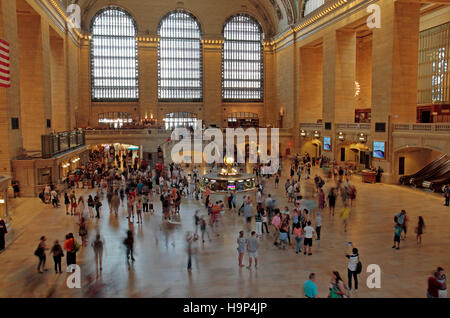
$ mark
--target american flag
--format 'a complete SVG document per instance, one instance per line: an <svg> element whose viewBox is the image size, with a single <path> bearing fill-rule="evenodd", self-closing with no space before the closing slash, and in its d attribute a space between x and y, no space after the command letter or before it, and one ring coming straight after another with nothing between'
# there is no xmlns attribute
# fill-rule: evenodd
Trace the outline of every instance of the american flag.
<svg viewBox="0 0 450 318"><path fill-rule="evenodd" d="M11 82L10 81L10 66L9 47L9 43L5 41L2 39L0 39L0 86L5 87L10 87Z"/></svg>

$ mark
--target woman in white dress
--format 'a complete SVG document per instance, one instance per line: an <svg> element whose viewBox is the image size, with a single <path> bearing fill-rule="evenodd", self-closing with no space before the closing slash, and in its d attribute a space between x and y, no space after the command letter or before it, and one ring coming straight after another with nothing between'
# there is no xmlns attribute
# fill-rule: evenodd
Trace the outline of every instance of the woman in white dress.
<svg viewBox="0 0 450 318"><path fill-rule="evenodd" d="M80 195L77 206L80 220L83 216L84 218L85 207L85 203L82 195L81 197Z"/></svg>

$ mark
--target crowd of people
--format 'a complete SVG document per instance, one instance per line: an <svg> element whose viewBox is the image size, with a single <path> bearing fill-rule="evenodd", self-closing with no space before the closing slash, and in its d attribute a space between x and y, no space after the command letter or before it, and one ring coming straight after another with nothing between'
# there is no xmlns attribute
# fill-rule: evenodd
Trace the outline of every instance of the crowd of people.
<svg viewBox="0 0 450 318"><path fill-rule="evenodd" d="M348 230L350 216L357 192L351 180L351 168L343 167L322 157L311 159L308 154L302 156L296 155L289 168L289 173L285 178L284 187L287 204L283 206L278 202L277 193L270 193L265 184L273 179L275 189L279 189L279 184L282 179L281 169L273 176L261 176L260 166L253 167L258 180L255 198L247 194L243 196L242 203L238 204L238 191L227 191L223 200L213 200L213 191L209 188L201 191L199 181L200 174L197 166L165 165L161 162L148 163L144 160L133 159L133 153L112 150L100 149L91 152L87 163L72 173L67 183L67 188L63 193L66 216L76 216L75 223L78 227L78 234L81 246L73 233L68 233L62 247L56 240L51 248L47 248L46 237L42 236L35 254L40 259L37 268L39 273L45 272L46 250L54 258L55 272L61 273L61 259L66 251L67 271L72 271L71 265L76 263L76 254L82 247L88 247L88 223L92 219L103 217L102 202L106 197L110 217L119 218L120 207L126 211L128 223L142 225L144 221L143 214L161 214L161 221L179 226L182 199L201 200L205 208L194 213L194 228L186 233L187 269L191 271L197 244L204 244L208 240L222 235L225 230L223 216L243 217L242 230L236 235L238 266L257 269L261 261L258 256L258 251L266 240L270 240L275 248L282 250L291 250L299 255L312 256L315 242L319 243L323 234L322 219L327 210L330 218L334 218L337 200L342 200L342 209L339 214L344 232ZM332 271L328 297L335 298L347 297L358 291L358 275L362 272L358 249L349 241L350 251L345 255L348 260L347 285L338 271ZM408 217L403 210L394 217L394 248L400 249L400 240L406 239ZM97 233L91 245L94 251L97 272L102 272L103 242L101 235ZM49 184L40 195L42 202L60 207L59 192ZM134 252L135 241L133 231L128 230L124 242L128 267L135 261ZM313 272L304 285L304 297L317 297L316 276ZM421 245L425 226L424 219L420 216L415 229L417 244ZM312 166L323 167L325 179L317 173L312 176ZM435 278L442 288L442 274ZM161 209L155 209L156 201L160 202ZM249 262L244 265L246 253ZM430 296L437 294L431 289ZM432 279L433 286L438 284Z"/></svg>

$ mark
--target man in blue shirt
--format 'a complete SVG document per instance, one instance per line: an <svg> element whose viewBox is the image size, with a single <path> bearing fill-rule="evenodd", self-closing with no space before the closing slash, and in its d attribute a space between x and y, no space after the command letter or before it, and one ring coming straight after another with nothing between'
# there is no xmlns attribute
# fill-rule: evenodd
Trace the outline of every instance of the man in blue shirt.
<svg viewBox="0 0 450 318"><path fill-rule="evenodd" d="M309 280L305 281L303 288L304 294L306 298L318 298L317 287L314 281L315 281L315 273L311 273L309 276Z"/></svg>

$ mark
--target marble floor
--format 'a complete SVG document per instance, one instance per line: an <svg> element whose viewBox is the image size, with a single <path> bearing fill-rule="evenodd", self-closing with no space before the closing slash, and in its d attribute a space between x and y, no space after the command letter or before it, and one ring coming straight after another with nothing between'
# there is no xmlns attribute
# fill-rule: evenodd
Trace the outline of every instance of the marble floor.
<svg viewBox="0 0 450 318"><path fill-rule="evenodd" d="M77 233L76 218L65 215L64 208L52 208L43 204L37 198L13 199L14 235L13 242L0 256L0 297L303 297L302 286L310 272L316 272L319 297L327 297L332 270L339 270L347 284L346 270L347 260L344 255L348 250L347 242L351 241L359 249L363 266L358 294L353 297L381 298L386 297L425 297L428 275L438 266L448 269L450 262L448 250L450 243L450 208L443 206L442 196L420 190L401 186L381 184L362 184L359 176L355 175L351 178L358 191L350 217L348 230L345 234L339 215L342 205L338 199L335 217L331 216L324 210L321 242L313 242L313 256L295 255L294 244L286 250L281 250L274 246L272 235L263 237L259 251L259 266L257 270L237 267L236 238L239 231L244 228L243 219L228 212L224 217L224 224L219 236L204 244L198 243L191 274L186 269L187 259L185 232L193 229L193 213L198 209L207 214L199 200L183 199L181 207L182 224L178 226L162 225L159 201L154 205L157 212L153 215L144 215L144 223L140 225L127 223L125 206L121 207L119 218L109 214L107 202L103 204L102 218L89 220L89 241L88 246L81 249L77 256L81 271L82 285L80 289L71 289L66 286L67 273L55 274L53 270L53 259L47 258L48 272L39 275L36 271L37 259L33 254L41 235L47 235L49 245L56 239L63 241L65 234L69 232ZM393 237L393 215L405 208L410 219L409 234L406 240L402 241L400 250L392 249ZM96 276L93 250L89 245L97 232L103 236L105 247L102 276ZM122 242L129 228L135 233L135 262L129 270L125 258L125 250ZM378 264L381 268L381 289L369 289L366 285L366 267L370 264ZM277 198L279 207L283 208L286 204L283 186L286 176L284 172L278 191L273 188L273 178L267 182L265 193L271 193ZM414 230L419 215L424 217L426 226L422 248L416 245ZM302 193L309 197L312 190L312 180L302 180ZM88 194L89 190L78 190L78 194ZM326 184L325 193L330 185Z"/></svg>

